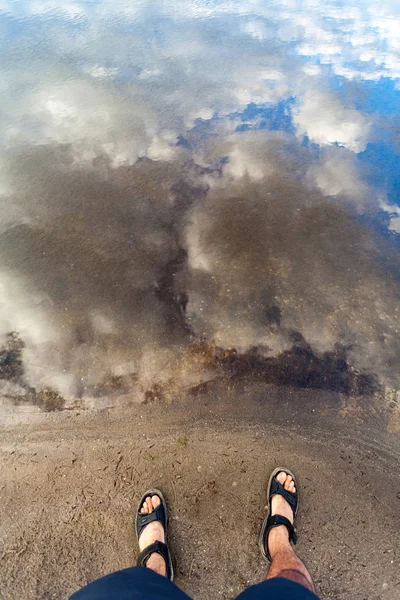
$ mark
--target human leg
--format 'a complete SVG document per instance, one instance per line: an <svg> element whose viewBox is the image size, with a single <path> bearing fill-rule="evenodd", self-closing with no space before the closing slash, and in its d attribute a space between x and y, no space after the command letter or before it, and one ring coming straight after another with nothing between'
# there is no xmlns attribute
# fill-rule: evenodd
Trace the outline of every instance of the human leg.
<svg viewBox="0 0 400 600"><path fill-rule="evenodd" d="M244 600L317 600L311 576L304 564L296 554L290 543L291 539L297 541L293 526L294 516L297 512L298 496L293 477L282 470L277 472L271 477L269 489L269 511L268 516L264 524L260 538L260 544L263 555L271 561L266 581L248 588L237 599ZM276 482L272 481L275 476Z"/></svg>
<svg viewBox="0 0 400 600"><path fill-rule="evenodd" d="M113 573L91 583L71 596L71 600L189 600L188 596L172 583L173 572L169 552L166 545L166 528L167 524L166 505L161 492L152 491L143 496L137 515L136 524L140 552L138 560L139 567L127 569Z"/></svg>
<svg viewBox="0 0 400 600"><path fill-rule="evenodd" d="M270 529L267 542L269 553L272 558L269 570L267 575L267 579L278 577L289 579L303 585L313 592L315 591L311 576L304 564L296 554L290 543L288 530L283 524ZM272 497L271 502L271 515L283 515L293 524L293 513L292 509L284 497L277 494ZM276 477L279 483L283 485L284 489L290 493L296 493L296 488L292 476L281 471Z"/></svg>

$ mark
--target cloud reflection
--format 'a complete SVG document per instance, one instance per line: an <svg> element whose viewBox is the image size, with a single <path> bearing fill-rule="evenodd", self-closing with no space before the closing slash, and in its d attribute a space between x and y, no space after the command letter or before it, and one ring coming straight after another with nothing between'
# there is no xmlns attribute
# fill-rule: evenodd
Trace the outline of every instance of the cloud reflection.
<svg viewBox="0 0 400 600"><path fill-rule="evenodd" d="M0 164L2 174L1 275L2 298L0 328L3 337L16 330L25 342L23 357L26 383L40 390L50 387L67 396L90 394L108 378L127 377L130 385L146 386L176 376L185 353L197 341L245 352L257 346L262 353L275 356L291 347L297 334L318 354L345 347L350 368L377 374L386 385L397 385L399 347L398 282L390 268L381 268L393 250L390 242L361 223L361 215L373 219L383 210L391 215L387 235L398 233L399 210L386 199L384 189L368 181L357 157L373 141L379 119L358 102L364 80L400 76L396 58L400 39L388 20L398 8L378 8L367 2L367 11L330 2L321 13L314 4L294 1L275 4L260 2L167 2L158 7L145 2L55 4L2 2L1 22L9 35L2 48L3 128ZM353 82L345 97L332 83L332 73ZM14 19L21 25L18 34L11 33Z"/></svg>

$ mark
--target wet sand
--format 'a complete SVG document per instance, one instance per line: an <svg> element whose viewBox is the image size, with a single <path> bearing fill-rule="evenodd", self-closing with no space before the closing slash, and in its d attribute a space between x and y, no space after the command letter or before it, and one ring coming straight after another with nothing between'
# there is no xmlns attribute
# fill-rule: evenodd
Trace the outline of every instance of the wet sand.
<svg viewBox="0 0 400 600"><path fill-rule="evenodd" d="M333 393L242 383L241 388L227 389L220 385L168 405L160 402L99 410L75 410L52 413L25 413L5 416L1 445L0 597L6 599L62 599L84 584L111 571L135 564L137 549L133 523L138 500L147 486L158 486L166 495L170 509L170 544L176 566L176 583L195 598L233 598L248 585L261 581L267 572L256 543L263 516L266 480L276 464L289 466L298 476L301 502L297 525L299 536L298 551L311 571L322 599L396 600L400 592L399 538L396 534L400 505L399 436L392 437L393 422L379 418L374 410L361 409L356 400Z"/></svg>

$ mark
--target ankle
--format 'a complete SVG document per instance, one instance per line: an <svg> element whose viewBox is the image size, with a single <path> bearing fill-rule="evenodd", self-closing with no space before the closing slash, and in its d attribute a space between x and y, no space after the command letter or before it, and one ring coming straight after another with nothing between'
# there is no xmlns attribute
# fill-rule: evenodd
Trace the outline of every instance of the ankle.
<svg viewBox="0 0 400 600"><path fill-rule="evenodd" d="M146 568L148 568L152 570L161 575L166 576L166 566L165 561L162 557L162 556L156 553L153 553L148 559L146 563Z"/></svg>
<svg viewBox="0 0 400 600"><path fill-rule="evenodd" d="M268 536L268 549L272 559L276 553L283 552L292 551L289 539L289 534L287 528L284 526L279 526L271 529Z"/></svg>

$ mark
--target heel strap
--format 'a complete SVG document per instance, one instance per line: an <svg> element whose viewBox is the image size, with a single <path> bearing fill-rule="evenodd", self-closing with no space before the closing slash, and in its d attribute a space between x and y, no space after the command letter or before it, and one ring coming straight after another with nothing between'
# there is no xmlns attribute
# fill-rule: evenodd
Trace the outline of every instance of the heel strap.
<svg viewBox="0 0 400 600"><path fill-rule="evenodd" d="M266 555L269 561L272 561L268 548L268 535L270 530L275 527L284 525L287 529L289 534L289 541L293 542L294 546L297 542L297 535L294 527L292 523L285 517L281 515L274 515L269 517L266 524L264 541L265 547Z"/></svg>
<svg viewBox="0 0 400 600"><path fill-rule="evenodd" d="M162 556L165 561L167 574L168 579L171 579L171 561L170 557L169 550L166 544L160 541L157 541L152 544L146 547L139 555L137 561L137 566L141 566L145 567L148 560L152 554L156 553Z"/></svg>

